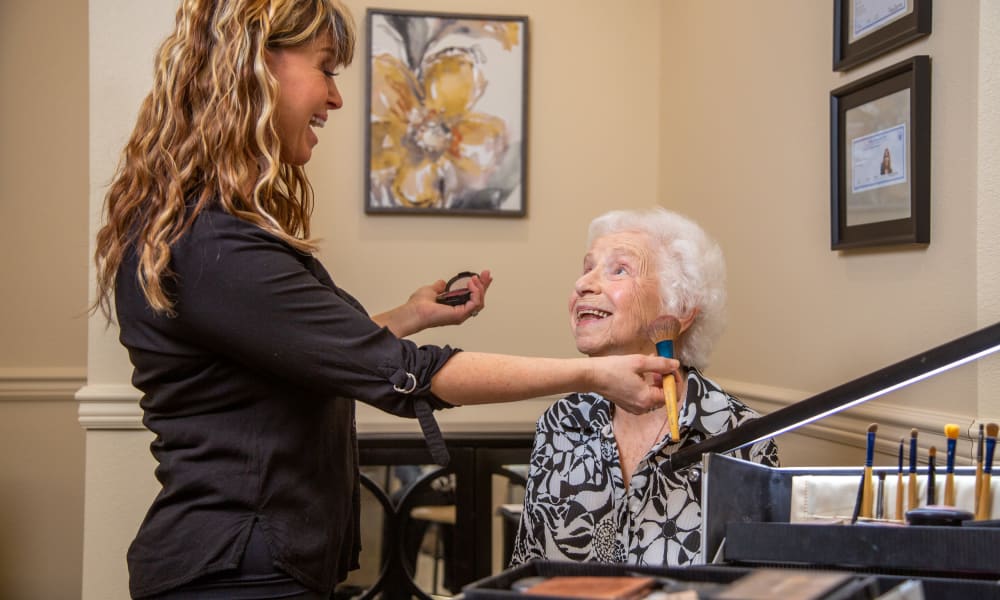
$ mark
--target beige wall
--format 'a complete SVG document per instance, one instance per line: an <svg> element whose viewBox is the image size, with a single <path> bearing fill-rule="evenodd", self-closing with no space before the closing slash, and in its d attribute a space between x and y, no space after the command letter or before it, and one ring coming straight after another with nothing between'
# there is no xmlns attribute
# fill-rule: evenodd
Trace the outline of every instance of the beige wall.
<svg viewBox="0 0 1000 600"><path fill-rule="evenodd" d="M731 326L716 355L716 369L732 379L819 391L973 330L976 325L976 78L978 3L971 2L935 4L933 35L844 74L831 71L832 12L827 5L789 1L738 3L721 1L664 3L664 40L663 145L664 203L696 216L721 238L730 264ZM830 251L829 90L916 54L932 56L932 183L931 244L925 249L840 252ZM975 414L975 380L957 372L912 390L903 401L922 408L935 408L946 393L953 412ZM743 26L716 27L723 20Z"/></svg>
<svg viewBox="0 0 1000 600"><path fill-rule="evenodd" d="M0 598L72 598L80 596L83 514L84 431L79 426L73 392L85 382L87 305L87 72L87 0L62 0L55 11L52 4L30 0L3 0L0 4L0 152L0 290L0 520Z"/></svg>
<svg viewBox="0 0 1000 600"><path fill-rule="evenodd" d="M658 202L658 89L654 75L659 71L659 0L633 0L629 11L608 11L606 2L591 0L574 2L571 11L561 2L525 0L435 1L419 5L429 10L529 16L529 73L527 218L520 219L366 216L363 211L364 53L340 77L346 107L333 115L308 167L318 195L313 232L325 239L320 255L337 282L357 296L373 312L401 303L416 287L464 270L491 269L495 278L484 314L462 326L426 331L413 338L423 343L446 343L473 350L546 356L575 356L565 305L582 261L587 223L595 216L613 207L643 207ZM443 414L444 425L456 420L511 421L509 408L479 407ZM366 8L414 8L414 2L372 3L348 2L363 29ZM546 404L537 402L515 418L533 421ZM384 421L379 413L362 408L362 415L373 420ZM388 422L387 426L416 427L407 422Z"/></svg>
<svg viewBox="0 0 1000 600"><path fill-rule="evenodd" d="M776 408L997 320L995 227L996 147L976 130L997 132L995 75L983 64L997 64L996 42L977 44L977 30L995 31L1000 17L990 3L938 3L931 37L842 75L830 70L831 12L827 4L780 0L753 2L631 0L627 10L610 10L603 0L426 1L420 9L529 15L530 22L528 217L515 220L365 216L363 212L363 52L340 79L347 106L332 117L310 166L318 201L313 230L325 239L321 256L336 279L374 311L400 301L419 284L468 268L492 268L496 277L488 310L464 327L424 333L421 342L447 342L477 350L572 356L563 305L578 266L587 222L603 210L661 203L696 217L721 240L730 264L731 324L709 371L761 409ZM146 434L135 429L138 417L124 354L100 321L92 318L88 336L78 315L86 306L88 244L106 181L148 82L153 48L170 25L173 2L124 0L64 0L58 14L43 2L0 1L0 74L8 85L0 87L0 214L8 225L0 241L0 268L5 282L0 325L0 423L0 597L77 597L83 569L85 598L125 598L123 552L154 488ZM918 52L933 59L932 243L927 249L837 253L829 251L828 96L830 89ZM998 414L980 372L967 366L961 374L948 375L783 440L786 464L834 464L856 460L864 422L875 420L935 431L952 415L970 422ZM528 427L547 399L499 410L465 409L445 413L446 428L492 424ZM87 365L87 385L79 394L87 436L86 560L81 559L84 432L75 426L71 391ZM405 423L364 412L362 428L395 428ZM366 2L349 1L362 25ZM412 1L376 6L414 8Z"/></svg>
<svg viewBox="0 0 1000 600"><path fill-rule="evenodd" d="M87 3L83 0L66 0L60 10L29 0L5 0L0 6L0 92L0 215L3 225L3 251L0 255L0 273L3 277L3 309L0 313L0 330L6 343L0 345L0 366L27 368L81 367L85 362L86 293L88 260L86 223L87 131Z"/></svg>
<svg viewBox="0 0 1000 600"><path fill-rule="evenodd" d="M721 239L730 267L730 324L711 369L739 393L766 386L762 400L799 399L860 376L996 321L1000 310L981 307L980 287L996 278L996 268L977 260L977 222L996 215L995 195L980 197L977 191L977 124L995 113L996 100L977 99L979 3L935 3L932 35L843 74L831 69L832 12L828 4L793 1L745 2L671 0L663 3L662 186L664 204L696 217ZM931 244L926 248L897 248L847 252L830 251L830 194L829 93L833 89L916 54L930 54L932 61L932 105ZM998 416L998 403L977 396L977 367L965 367L888 396L851 413L877 422L891 412L897 432L908 429L913 412L927 411L926 425L940 435L942 424L951 421L971 427L974 419ZM996 160L994 154L979 155L980 172Z"/></svg>
<svg viewBox="0 0 1000 600"><path fill-rule="evenodd" d="M635 207L655 204L658 194L658 123L659 19L659 0L630 0L630 10L609 10L607 2L588 0L571 3L530 0L432 0L418 5L429 10L526 15L530 18L527 218L520 219L366 216L363 211L364 52L339 80L346 107L332 115L308 168L318 195L313 232L325 239L320 255L336 280L374 311L401 303L415 287L463 270L491 269L495 277L487 312L462 327L427 332L418 339L430 342L446 342L476 350L566 356L575 354L566 318L566 302L581 261L586 227L592 217L614 206ZM415 2L350 2L358 22L363 24L366 6L414 8Z"/></svg>

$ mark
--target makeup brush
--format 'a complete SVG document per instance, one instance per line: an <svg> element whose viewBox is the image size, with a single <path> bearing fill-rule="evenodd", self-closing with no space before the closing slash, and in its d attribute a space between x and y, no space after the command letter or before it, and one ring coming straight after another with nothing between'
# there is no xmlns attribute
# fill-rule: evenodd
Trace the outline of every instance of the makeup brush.
<svg viewBox="0 0 1000 600"><path fill-rule="evenodd" d="M936 446L931 446L928 450L928 469L927 492L927 500L926 505L931 506L936 504L935 476Z"/></svg>
<svg viewBox="0 0 1000 600"><path fill-rule="evenodd" d="M918 434L917 429L913 428L910 434L909 461L908 494L908 511L917 508L919 504L917 480L917 438Z"/></svg>
<svg viewBox="0 0 1000 600"><path fill-rule="evenodd" d="M991 518L992 501L991 494L991 477L992 465L997 435L1000 431L1000 427L995 423L987 423L986 428L985 449L980 494L979 498L978 509L975 516L976 520L986 520Z"/></svg>
<svg viewBox="0 0 1000 600"><path fill-rule="evenodd" d="M875 518L878 520L883 520L885 516L884 490L885 486L886 475L885 471L880 471L878 474L878 480L876 490L876 495Z"/></svg>
<svg viewBox="0 0 1000 600"><path fill-rule="evenodd" d="M667 358L674 358L674 340L679 333L680 322L671 317L665 316L657 319L650 325L650 336L654 342L659 356ZM672 441L676 442L680 439L679 428L679 412L675 377L671 375L663 377L662 383L663 387L670 437Z"/></svg>
<svg viewBox="0 0 1000 600"><path fill-rule="evenodd" d="M950 506L955 506L955 489L954 472L956 447L960 429L958 424L946 424L944 429L947 440L946 465L946 478L943 504Z"/></svg>
<svg viewBox="0 0 1000 600"><path fill-rule="evenodd" d="M979 499L981 491L981 485L983 465L984 437L984 424L980 422L978 429L976 464L975 493L974 506L974 512L978 515L979 507Z"/></svg>
<svg viewBox="0 0 1000 600"><path fill-rule="evenodd" d="M856 500L853 509L850 524L853 525L857 522L861 511L863 494L865 487L865 477L863 476L859 481L856 496Z"/></svg>
<svg viewBox="0 0 1000 600"><path fill-rule="evenodd" d="M904 490L903 467L904 443L903 437L899 441L898 460L897 483L895 513L895 518L900 521L904 520Z"/></svg>
<svg viewBox="0 0 1000 600"><path fill-rule="evenodd" d="M866 518L872 518L872 512L873 493L872 484L872 472L875 441L875 436L878 426L873 423L868 427L867 434L867 444L866 455L863 478L863 486L860 516Z"/></svg>

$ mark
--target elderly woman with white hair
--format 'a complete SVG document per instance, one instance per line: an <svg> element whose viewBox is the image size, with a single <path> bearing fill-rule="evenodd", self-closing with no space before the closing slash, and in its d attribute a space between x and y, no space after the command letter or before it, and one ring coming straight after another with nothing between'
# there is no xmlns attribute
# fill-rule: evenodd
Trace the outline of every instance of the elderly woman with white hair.
<svg viewBox="0 0 1000 600"><path fill-rule="evenodd" d="M579 352L591 356L655 352L656 324L668 317L680 325L674 344L681 366L677 381L680 439L671 438L665 407L639 416L619 409L597 393L574 393L559 400L538 419L523 511L514 547L512 566L534 558L560 560L676 566L701 562L701 497L700 466L674 472L661 468L667 457L678 450L730 430L759 415L703 375L710 353L724 326L726 297L724 261L720 247L694 222L674 212L659 208L646 211L614 211L598 217L590 224L588 250L569 302L570 323ZM771 439L735 451L735 457L777 467L777 447Z"/></svg>

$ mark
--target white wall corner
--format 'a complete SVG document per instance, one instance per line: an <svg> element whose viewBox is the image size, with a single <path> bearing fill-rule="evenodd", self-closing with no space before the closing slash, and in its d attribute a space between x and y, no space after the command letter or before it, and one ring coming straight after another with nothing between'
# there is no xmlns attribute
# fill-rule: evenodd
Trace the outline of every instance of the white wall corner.
<svg viewBox="0 0 1000 600"><path fill-rule="evenodd" d="M1000 228L1000 112L996 109L1000 101L1000 2L979 2L979 34L977 122L977 224L977 320L981 328L1000 321L1000 238L997 234ZM981 361L978 372L979 413L1000 412L1000 401L997 397L997 391L1000 387L1000 355Z"/></svg>

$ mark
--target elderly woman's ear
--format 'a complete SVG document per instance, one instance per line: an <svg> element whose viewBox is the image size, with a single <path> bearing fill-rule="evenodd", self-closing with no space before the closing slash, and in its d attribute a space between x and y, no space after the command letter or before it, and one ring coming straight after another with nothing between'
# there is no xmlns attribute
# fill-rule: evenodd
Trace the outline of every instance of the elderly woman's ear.
<svg viewBox="0 0 1000 600"><path fill-rule="evenodd" d="M694 308L684 317L678 319L680 323L680 333L682 334L688 330L695 320L700 312L700 309Z"/></svg>

